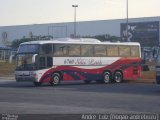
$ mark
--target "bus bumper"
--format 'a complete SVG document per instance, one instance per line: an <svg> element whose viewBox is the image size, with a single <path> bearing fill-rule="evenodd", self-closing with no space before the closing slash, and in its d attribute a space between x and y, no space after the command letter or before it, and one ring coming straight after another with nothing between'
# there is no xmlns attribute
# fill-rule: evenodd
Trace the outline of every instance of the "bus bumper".
<svg viewBox="0 0 160 120"><path fill-rule="evenodd" d="M37 81L34 77L28 76L15 76L16 81L19 82L37 82Z"/></svg>

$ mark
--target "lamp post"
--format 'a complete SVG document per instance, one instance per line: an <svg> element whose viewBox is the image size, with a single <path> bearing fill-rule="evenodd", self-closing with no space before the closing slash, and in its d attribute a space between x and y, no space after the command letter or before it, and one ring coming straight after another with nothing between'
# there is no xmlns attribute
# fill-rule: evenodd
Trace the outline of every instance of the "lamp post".
<svg viewBox="0 0 160 120"><path fill-rule="evenodd" d="M72 5L73 8L74 6L74 37L76 37L76 7L77 9L78 5Z"/></svg>
<svg viewBox="0 0 160 120"><path fill-rule="evenodd" d="M128 38L128 0L126 0L126 24L127 34L126 38L127 36L127 41L129 41Z"/></svg>

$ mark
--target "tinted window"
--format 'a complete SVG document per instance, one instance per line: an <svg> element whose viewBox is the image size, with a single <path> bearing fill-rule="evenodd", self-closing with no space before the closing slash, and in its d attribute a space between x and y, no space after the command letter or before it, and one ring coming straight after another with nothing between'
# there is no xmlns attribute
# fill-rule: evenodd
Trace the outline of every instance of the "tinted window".
<svg viewBox="0 0 160 120"><path fill-rule="evenodd" d="M106 46L98 45L96 45L95 48L95 56L98 57L105 57L106 55Z"/></svg>
<svg viewBox="0 0 160 120"><path fill-rule="evenodd" d="M31 44L33 45L29 44L27 45L20 45L18 51L18 53L38 53L39 49L39 45L37 45L33 44L35 45Z"/></svg>
<svg viewBox="0 0 160 120"><path fill-rule="evenodd" d="M52 46L54 47L53 48L54 54L53 52L54 56L56 56L61 57L69 55L68 54L69 46L64 44L56 44Z"/></svg>
<svg viewBox="0 0 160 120"><path fill-rule="evenodd" d="M114 57L115 55L115 57L118 56L118 46L110 45L112 46L107 46L107 55L110 56Z"/></svg>
<svg viewBox="0 0 160 120"><path fill-rule="evenodd" d="M139 57L140 56L139 51L139 47L137 46L131 46L131 56L134 57Z"/></svg>
<svg viewBox="0 0 160 120"><path fill-rule="evenodd" d="M69 48L69 56L74 56L72 57L80 56L80 45L70 45Z"/></svg>
<svg viewBox="0 0 160 120"><path fill-rule="evenodd" d="M42 52L48 54L52 52L52 44L43 44L42 47Z"/></svg>
<svg viewBox="0 0 160 120"><path fill-rule="evenodd" d="M125 56L123 57L127 56L126 57L128 56L128 58L131 54L130 47L128 46L119 46L119 56L123 56L121 57Z"/></svg>
<svg viewBox="0 0 160 120"><path fill-rule="evenodd" d="M93 50L94 52L93 47L92 45L82 45L81 48L81 56L88 57L93 57L94 55L94 53Z"/></svg>

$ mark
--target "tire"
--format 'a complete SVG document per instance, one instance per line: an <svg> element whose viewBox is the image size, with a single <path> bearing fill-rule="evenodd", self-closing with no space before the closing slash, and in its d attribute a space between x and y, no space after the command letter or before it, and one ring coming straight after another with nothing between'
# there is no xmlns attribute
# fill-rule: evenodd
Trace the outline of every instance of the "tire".
<svg viewBox="0 0 160 120"><path fill-rule="evenodd" d="M42 83L40 82L33 82L33 83L35 87L40 86L41 86Z"/></svg>
<svg viewBox="0 0 160 120"><path fill-rule="evenodd" d="M118 71L114 73L114 81L117 83L121 83L123 80L123 74L119 71Z"/></svg>
<svg viewBox="0 0 160 120"><path fill-rule="evenodd" d="M53 73L53 75L51 77L50 84L53 86L60 84L61 79L61 75L58 73Z"/></svg>
<svg viewBox="0 0 160 120"><path fill-rule="evenodd" d="M105 72L103 75L103 81L106 85L107 84L111 82L111 73L109 72Z"/></svg>

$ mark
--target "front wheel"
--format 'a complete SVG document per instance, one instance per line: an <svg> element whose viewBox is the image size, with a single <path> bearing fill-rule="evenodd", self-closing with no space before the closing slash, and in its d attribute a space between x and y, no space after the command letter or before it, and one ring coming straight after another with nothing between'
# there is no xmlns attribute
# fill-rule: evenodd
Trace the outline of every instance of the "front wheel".
<svg viewBox="0 0 160 120"><path fill-rule="evenodd" d="M117 83L121 83L123 80L123 76L121 72L120 71L116 71L118 72L115 72L114 77L114 81Z"/></svg>
<svg viewBox="0 0 160 120"><path fill-rule="evenodd" d="M51 79L50 84L56 86L54 85L58 85L60 83L61 77L59 73L54 73L51 77Z"/></svg>

